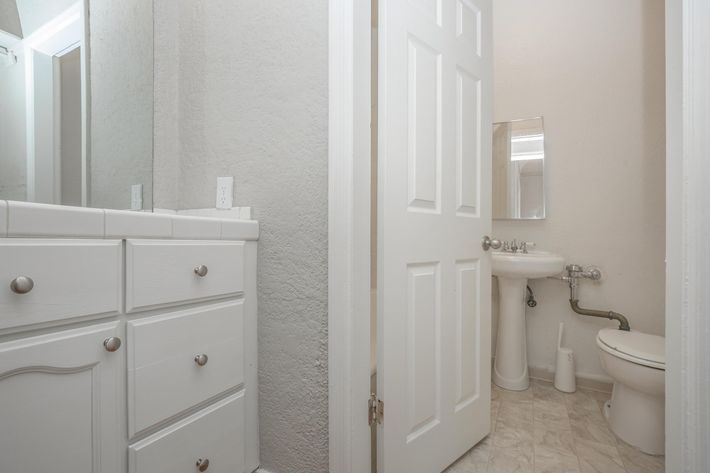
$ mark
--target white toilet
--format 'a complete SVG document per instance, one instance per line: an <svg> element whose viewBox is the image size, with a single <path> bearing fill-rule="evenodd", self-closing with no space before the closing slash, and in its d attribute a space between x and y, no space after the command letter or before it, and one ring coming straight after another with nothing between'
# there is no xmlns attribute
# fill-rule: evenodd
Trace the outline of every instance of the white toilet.
<svg viewBox="0 0 710 473"><path fill-rule="evenodd" d="M614 433L624 441L638 448L645 453L656 455L664 454L665 347L665 337L634 331L623 331L616 329L603 329L598 332L597 340L602 366L614 382L611 400L606 403L605 414Z"/></svg>

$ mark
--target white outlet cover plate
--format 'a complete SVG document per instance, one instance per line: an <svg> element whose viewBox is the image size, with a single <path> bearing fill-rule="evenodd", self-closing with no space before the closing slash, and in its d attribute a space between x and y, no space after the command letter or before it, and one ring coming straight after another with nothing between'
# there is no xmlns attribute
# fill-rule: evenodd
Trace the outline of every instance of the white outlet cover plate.
<svg viewBox="0 0 710 473"><path fill-rule="evenodd" d="M221 209L231 209L233 204L233 198L234 178L231 176L227 177L217 177L216 202L216 208Z"/></svg>

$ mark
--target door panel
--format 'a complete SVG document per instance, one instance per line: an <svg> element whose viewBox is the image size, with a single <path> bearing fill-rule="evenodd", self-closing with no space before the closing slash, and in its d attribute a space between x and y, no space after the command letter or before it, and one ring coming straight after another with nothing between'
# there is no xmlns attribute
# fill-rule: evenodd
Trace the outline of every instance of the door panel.
<svg viewBox="0 0 710 473"><path fill-rule="evenodd" d="M411 264L408 271L407 330L407 349L406 358L408 362L406 369L408 379L409 423L410 427L408 438L414 438L436 426L439 421L439 394L438 383L431 381L440 379L439 363L441 347L439 346L440 336L439 292L440 286L437 264Z"/></svg>
<svg viewBox="0 0 710 473"><path fill-rule="evenodd" d="M408 187L410 211L420 210L440 212L441 147L440 96L441 55L437 52L415 38L409 37L408 42L409 69L408 74L408 107L410 111L408 115L408 162L407 169L409 180Z"/></svg>
<svg viewBox="0 0 710 473"><path fill-rule="evenodd" d="M385 417L378 436L378 471L386 473L440 473L490 431L490 257L483 252L480 241L491 230L491 99L492 95L491 0L381 0L379 39L378 302L378 393L385 406Z"/></svg>
<svg viewBox="0 0 710 473"><path fill-rule="evenodd" d="M457 261L456 270L457 275L456 340L456 405L455 409L457 412L465 408L480 396L479 366L480 362L480 332L479 289L478 266L477 261Z"/></svg>

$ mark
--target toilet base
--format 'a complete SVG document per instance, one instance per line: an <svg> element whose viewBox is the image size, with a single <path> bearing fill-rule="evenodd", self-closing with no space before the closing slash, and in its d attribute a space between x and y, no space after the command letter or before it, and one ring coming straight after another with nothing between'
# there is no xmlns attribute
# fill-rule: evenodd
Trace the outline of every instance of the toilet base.
<svg viewBox="0 0 710 473"><path fill-rule="evenodd" d="M611 400L605 403L604 413L608 420L612 431L621 439L627 443L638 448L645 453L653 455L664 455L665 449L664 424L665 420L664 407L664 397L650 396L617 382L614 385Z"/></svg>

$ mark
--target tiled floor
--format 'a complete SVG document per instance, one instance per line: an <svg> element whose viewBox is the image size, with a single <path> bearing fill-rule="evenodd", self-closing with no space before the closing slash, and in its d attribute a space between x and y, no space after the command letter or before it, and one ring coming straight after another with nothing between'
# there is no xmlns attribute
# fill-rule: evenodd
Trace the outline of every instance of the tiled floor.
<svg viewBox="0 0 710 473"><path fill-rule="evenodd" d="M601 409L609 394L579 389L574 395L558 392L549 382L533 381L529 390L521 392L506 391L494 386L492 394L492 433L445 472L448 473L664 473L664 458L646 455L615 437L608 427Z"/></svg>

